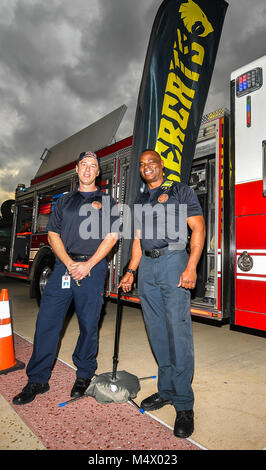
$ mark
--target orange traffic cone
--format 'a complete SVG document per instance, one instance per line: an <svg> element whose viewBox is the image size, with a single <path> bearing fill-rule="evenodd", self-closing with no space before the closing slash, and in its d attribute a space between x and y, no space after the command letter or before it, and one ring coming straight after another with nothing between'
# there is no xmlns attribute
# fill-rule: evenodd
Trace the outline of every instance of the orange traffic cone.
<svg viewBox="0 0 266 470"><path fill-rule="evenodd" d="M6 374L13 371L24 368L25 364L20 361L16 360L14 350L14 349L11 320L10 313L10 307L8 293L7 289L2 289L0 293L0 374Z"/></svg>

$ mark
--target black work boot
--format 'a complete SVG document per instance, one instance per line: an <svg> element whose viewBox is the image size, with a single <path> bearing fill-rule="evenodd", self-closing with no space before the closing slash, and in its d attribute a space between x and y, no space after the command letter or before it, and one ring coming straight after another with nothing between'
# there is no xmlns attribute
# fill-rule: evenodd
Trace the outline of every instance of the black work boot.
<svg viewBox="0 0 266 470"><path fill-rule="evenodd" d="M177 414L174 426L174 435L177 437L182 438L186 438L190 436L193 433L194 429L194 414L193 410L181 410L183 411L176 410Z"/></svg>
<svg viewBox="0 0 266 470"><path fill-rule="evenodd" d="M91 381L91 379L83 378L77 378L75 382L71 391L71 397L77 398L83 396Z"/></svg>
<svg viewBox="0 0 266 470"><path fill-rule="evenodd" d="M48 383L43 384L31 382L29 382L22 390L22 392L14 397L13 400L13 404L18 405L23 405L29 403L34 400L37 394L42 394L49 390L49 388L50 388Z"/></svg>
<svg viewBox="0 0 266 470"><path fill-rule="evenodd" d="M151 411L159 409L164 406L168 404L172 404L171 400L160 397L159 393L156 393L148 397L141 402L141 408L145 411Z"/></svg>

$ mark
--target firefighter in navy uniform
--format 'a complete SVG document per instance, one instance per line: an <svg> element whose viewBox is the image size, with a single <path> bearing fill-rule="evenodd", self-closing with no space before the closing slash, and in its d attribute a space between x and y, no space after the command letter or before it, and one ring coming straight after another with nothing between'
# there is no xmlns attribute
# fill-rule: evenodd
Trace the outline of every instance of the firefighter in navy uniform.
<svg viewBox="0 0 266 470"><path fill-rule="evenodd" d="M174 428L174 435L181 438L189 437L194 429L194 396L191 384L194 370L194 352L190 308L190 289L195 288L197 275L196 268L203 248L205 237L205 224L202 214L202 210L197 197L190 187L184 184L165 180L163 173L163 163L158 152L147 150L140 156L140 173L147 185L147 189L136 201L135 209L140 205L145 209L137 216L136 233L132 248L132 253L128 268L120 283L124 292L130 292L135 273L138 267L138 290L149 340L158 364L158 392L143 400L140 406L146 411L156 410L167 404L172 404L177 412ZM187 235L187 223L192 231L189 257L186 250ZM182 214L179 216L183 209L185 229L179 226L179 219L182 224ZM146 222L150 219L152 227Z"/></svg>
<svg viewBox="0 0 266 470"><path fill-rule="evenodd" d="M99 174L99 164L97 155L92 152L83 152L77 160L76 171L78 175L79 182L75 190L60 197L51 216L47 226L49 242L56 256L56 261L54 269L48 281L42 297L35 331L33 352L26 370L28 381L22 392L13 398L13 404L21 405L31 402L37 394L49 391L49 380L55 359L61 329L70 303L74 299L76 313L78 318L80 331L73 357L73 361L77 368L76 373L76 380L71 391L71 397L78 397L84 394L97 367L96 357L98 344L98 323L103 303L103 293L108 263L106 257L117 242L118 234L109 230L119 219L116 203L111 197L101 191L95 184L96 178Z"/></svg>

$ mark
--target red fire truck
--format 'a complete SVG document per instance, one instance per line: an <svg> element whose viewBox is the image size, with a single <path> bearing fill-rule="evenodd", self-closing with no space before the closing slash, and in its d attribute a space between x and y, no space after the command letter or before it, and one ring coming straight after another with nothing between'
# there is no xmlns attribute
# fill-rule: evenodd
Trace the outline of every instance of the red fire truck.
<svg viewBox="0 0 266 470"><path fill-rule="evenodd" d="M232 328L248 328L261 334L266 332L266 250L266 137L263 133L264 129L263 109L266 102L266 87L262 77L266 69L266 56L232 73L231 82L231 114L224 108L203 116L198 136L189 184L195 191L202 206L207 228L206 244L198 267L197 285L192 294L191 315L211 320L215 324L229 322ZM30 281L30 295L39 301L54 264L55 257L48 243L45 228L50 214L59 196L73 189L76 182L75 159L78 153L76 147L71 162L61 166L57 163L55 168L43 165L41 174L37 173L28 188L19 186L17 190L9 265L5 268L5 274ZM128 175L132 136L96 151L100 159L101 174L98 183L104 191L110 194L123 206ZM122 267L121 260L124 241L120 240L109 262L109 273L106 285L106 298L113 299L117 298L117 288ZM137 284L130 295L122 295L125 301L139 303ZM61 144L65 149L67 141ZM51 170L45 172L43 167Z"/></svg>
<svg viewBox="0 0 266 470"><path fill-rule="evenodd" d="M232 219L231 232L231 260L233 272L232 278L233 304L231 310L232 314L231 319L231 324L266 331L266 191L266 128L265 124L266 92L266 55L247 65L233 72L231 76L232 147L231 164L231 186L233 190L231 194Z"/></svg>

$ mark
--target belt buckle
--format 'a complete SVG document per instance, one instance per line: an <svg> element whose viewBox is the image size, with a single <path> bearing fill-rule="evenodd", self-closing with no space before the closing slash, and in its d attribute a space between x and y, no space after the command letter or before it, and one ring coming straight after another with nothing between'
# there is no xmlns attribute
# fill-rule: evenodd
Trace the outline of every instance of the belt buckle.
<svg viewBox="0 0 266 470"><path fill-rule="evenodd" d="M158 249L152 249L151 252L151 258L156 258L160 257L160 250Z"/></svg>

